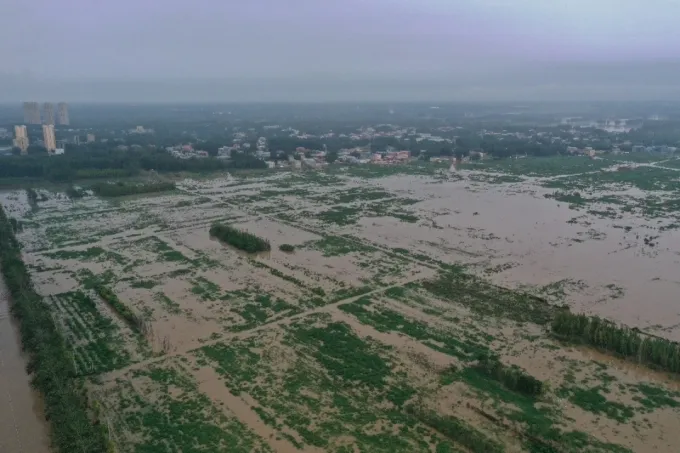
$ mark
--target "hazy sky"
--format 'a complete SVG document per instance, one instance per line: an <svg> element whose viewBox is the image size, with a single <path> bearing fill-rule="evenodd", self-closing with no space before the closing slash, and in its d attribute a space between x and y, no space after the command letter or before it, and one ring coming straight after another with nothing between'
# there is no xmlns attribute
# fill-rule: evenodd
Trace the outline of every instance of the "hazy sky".
<svg viewBox="0 0 680 453"><path fill-rule="evenodd" d="M41 99L104 100L322 100L551 99L628 97L633 98L680 97L680 0L119 0L1 0L0 11L0 100Z"/></svg>

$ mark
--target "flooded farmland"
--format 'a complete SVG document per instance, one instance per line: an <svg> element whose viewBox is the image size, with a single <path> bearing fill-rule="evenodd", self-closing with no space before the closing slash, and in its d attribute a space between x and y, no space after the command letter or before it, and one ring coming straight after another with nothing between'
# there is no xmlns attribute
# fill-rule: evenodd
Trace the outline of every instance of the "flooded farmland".
<svg viewBox="0 0 680 453"><path fill-rule="evenodd" d="M2 193L0 200L8 216L18 224L16 235L35 287L45 301L72 352L74 373L99 408L117 451L369 452L673 452L680 440L680 386L670 364L665 368L582 342L567 341L550 327L566 308L637 328L634 335L680 341L680 275L677 271L680 258L680 172L660 162L633 166L623 162L571 158L547 167L541 158L507 165L471 164L459 170L433 165L336 169L326 172L286 173L179 181L174 191L135 197L69 199L64 193L39 190L40 200L31 204L24 190ZM271 251L251 255L211 237L208 230L214 222L231 225L270 241Z"/></svg>

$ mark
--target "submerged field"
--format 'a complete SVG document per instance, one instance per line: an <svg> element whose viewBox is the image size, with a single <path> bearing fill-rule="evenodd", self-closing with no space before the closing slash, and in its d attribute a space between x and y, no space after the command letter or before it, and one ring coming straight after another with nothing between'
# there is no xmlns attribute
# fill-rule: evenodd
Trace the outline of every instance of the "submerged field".
<svg viewBox="0 0 680 453"><path fill-rule="evenodd" d="M102 198L90 195L71 200L63 192L4 192L1 201L15 228L35 285L71 349L76 379L83 379L118 452L469 452L673 452L680 441L680 387L677 376L552 334L551 323L565 306L672 340L680 340L680 315L677 311L680 209L680 173L671 162L623 163L621 159L560 158L472 164L459 171L436 165L335 169L322 173L282 173L178 182L171 190L139 196ZM267 241L266 251L249 254L209 236L215 222L246 231Z"/></svg>

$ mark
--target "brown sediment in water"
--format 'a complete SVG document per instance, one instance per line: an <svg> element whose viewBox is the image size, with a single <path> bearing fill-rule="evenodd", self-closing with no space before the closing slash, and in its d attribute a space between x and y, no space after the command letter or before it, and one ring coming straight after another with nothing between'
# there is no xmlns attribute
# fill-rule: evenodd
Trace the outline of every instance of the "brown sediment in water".
<svg viewBox="0 0 680 453"><path fill-rule="evenodd" d="M0 278L0 452L15 453L46 453L50 452L49 443L49 428L43 412L41 398L30 386L30 377L26 372L26 360L21 351L20 340L18 334L18 328L13 321L9 312L9 295L4 282Z"/></svg>

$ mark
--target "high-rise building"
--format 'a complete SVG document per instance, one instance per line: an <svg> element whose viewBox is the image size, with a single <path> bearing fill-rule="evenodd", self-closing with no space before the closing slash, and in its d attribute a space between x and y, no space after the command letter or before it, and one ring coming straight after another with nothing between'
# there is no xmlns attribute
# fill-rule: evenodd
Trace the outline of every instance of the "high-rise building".
<svg viewBox="0 0 680 453"><path fill-rule="evenodd" d="M57 124L62 125L68 125L70 124L67 103L63 102L61 102L57 104Z"/></svg>
<svg viewBox="0 0 680 453"><path fill-rule="evenodd" d="M15 147L19 148L22 154L26 154L29 144L27 132L27 129L25 125L15 125L15 138L13 143Z"/></svg>
<svg viewBox="0 0 680 453"><path fill-rule="evenodd" d="M87 143L91 143L95 142L95 135L93 134L87 134L86 139Z"/></svg>
<svg viewBox="0 0 680 453"><path fill-rule="evenodd" d="M53 125L43 125L42 127L43 131L43 135L44 145L48 152L53 152L57 148L55 134Z"/></svg>
<svg viewBox="0 0 680 453"><path fill-rule="evenodd" d="M47 102L43 104L43 123L48 125L50 124L54 125L55 123L54 109L54 105L55 104Z"/></svg>
<svg viewBox="0 0 680 453"><path fill-rule="evenodd" d="M23 106L24 114L24 121L29 124L41 124L41 121L39 105L37 102L24 102Z"/></svg>

